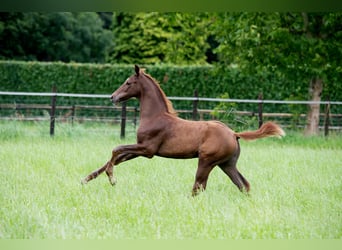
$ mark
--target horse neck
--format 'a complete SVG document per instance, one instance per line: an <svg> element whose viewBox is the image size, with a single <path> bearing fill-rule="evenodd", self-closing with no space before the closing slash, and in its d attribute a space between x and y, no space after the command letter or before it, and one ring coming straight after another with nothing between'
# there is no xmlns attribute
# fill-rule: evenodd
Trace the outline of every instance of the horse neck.
<svg viewBox="0 0 342 250"><path fill-rule="evenodd" d="M159 115L163 113L167 113L168 110L166 102L162 94L160 89L151 80L144 76L144 78L145 82L141 84L143 86L140 98L140 115L141 119L146 118L152 118Z"/></svg>

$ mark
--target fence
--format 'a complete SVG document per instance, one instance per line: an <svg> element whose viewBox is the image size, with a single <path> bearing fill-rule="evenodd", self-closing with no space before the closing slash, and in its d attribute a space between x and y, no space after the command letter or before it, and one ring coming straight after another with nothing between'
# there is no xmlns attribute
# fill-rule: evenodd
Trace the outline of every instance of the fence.
<svg viewBox="0 0 342 250"><path fill-rule="evenodd" d="M65 122L70 121L71 123L78 122L93 121L108 122L116 124L120 124L120 136L125 138L126 128L126 123L131 122L135 128L138 122L139 109L138 103L133 101L129 107L125 101L120 107L111 105L109 101L109 95L56 93L54 91L49 93L15 92L0 92L0 119L5 120L32 120L36 121L45 120L50 120L50 135L55 135L55 121ZM180 116L186 119L198 120L217 119L223 120L231 126L235 123L246 123L247 118L251 119L254 124L256 119L260 126L264 120L270 119L275 120L284 127L303 128L306 122L306 114L297 112L297 105L319 104L324 107L324 112L321 113L320 127L327 136L330 130L342 130L342 114L331 113L331 106L342 105L342 102L334 101L323 101L319 102L305 101L295 101L263 100L261 95L255 100L228 99L220 98L208 98L198 97L196 90L193 97L168 97L176 105L176 109ZM288 105L294 112L264 112L265 105ZM245 103L253 105L253 110L239 110L237 104L243 104ZM106 100L104 106L100 100ZM76 101L81 98L82 102ZM89 100L96 100L94 103ZM178 103L183 103L182 106Z"/></svg>

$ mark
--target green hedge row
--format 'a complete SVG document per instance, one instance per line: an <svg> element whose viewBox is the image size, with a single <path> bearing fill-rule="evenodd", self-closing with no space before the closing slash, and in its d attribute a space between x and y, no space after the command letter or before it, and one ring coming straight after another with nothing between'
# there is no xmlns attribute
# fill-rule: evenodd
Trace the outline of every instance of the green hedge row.
<svg viewBox="0 0 342 250"><path fill-rule="evenodd" d="M308 85L308 79L299 79L295 81L287 80L285 76L272 74L248 75L244 74L238 70L231 68L221 69L211 66L189 66L158 65L154 66L146 66L146 72L150 74L159 81L167 96L193 96L194 89L197 89L200 97L219 97L226 93L232 98L241 99L256 99L261 91L265 99L283 100L288 99L299 99L303 100L307 99ZM52 86L56 85L58 92L69 93L79 93L110 94L130 76L134 71L134 65L89 64L52 62L51 63L35 62L0 61L0 91L51 92ZM331 100L342 100L342 85L340 81L335 83L330 83L329 88L326 87L322 97L324 101L329 94Z"/></svg>

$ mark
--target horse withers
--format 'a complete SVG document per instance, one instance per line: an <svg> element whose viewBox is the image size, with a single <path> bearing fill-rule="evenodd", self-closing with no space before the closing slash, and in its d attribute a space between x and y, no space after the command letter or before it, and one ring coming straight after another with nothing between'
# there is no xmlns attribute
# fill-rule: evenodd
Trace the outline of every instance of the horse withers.
<svg viewBox="0 0 342 250"><path fill-rule="evenodd" d="M239 138L247 140L252 140L272 136L282 137L286 134L278 125L272 122L264 123L258 130L236 133L224 124L218 121L195 121L185 120L178 117L170 102L156 81L136 65L134 74L127 79L111 96L111 99L114 104L133 98L137 98L140 102L140 124L137 133L137 143L130 145L122 145L113 149L111 159L103 166L97 170L89 174L82 182L84 184L95 178L105 171L111 184L114 185L116 181L113 175L113 167L125 161L141 156L149 158L156 156L179 159L198 158L198 166L191 194L196 195L201 190L205 190L209 174L215 166L219 166L223 171L241 191L250 191L250 184L237 169L236 165L240 154Z"/></svg>

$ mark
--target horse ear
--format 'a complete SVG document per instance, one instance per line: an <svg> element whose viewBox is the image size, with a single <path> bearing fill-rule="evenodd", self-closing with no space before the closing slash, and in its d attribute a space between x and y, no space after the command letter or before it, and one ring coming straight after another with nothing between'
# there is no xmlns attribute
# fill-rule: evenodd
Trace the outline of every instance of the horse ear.
<svg viewBox="0 0 342 250"><path fill-rule="evenodd" d="M135 65L135 71L137 76L139 76L140 70L139 66L137 65Z"/></svg>

